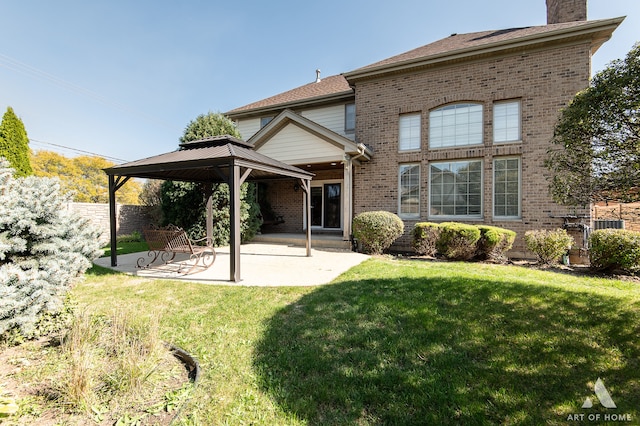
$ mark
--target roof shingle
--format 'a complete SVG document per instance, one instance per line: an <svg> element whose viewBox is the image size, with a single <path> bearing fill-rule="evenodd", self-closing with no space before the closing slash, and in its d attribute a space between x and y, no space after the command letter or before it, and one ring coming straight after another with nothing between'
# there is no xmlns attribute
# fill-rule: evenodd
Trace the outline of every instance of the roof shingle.
<svg viewBox="0 0 640 426"><path fill-rule="evenodd" d="M354 93L346 80L342 75L335 75L323 78L318 82L313 82L259 101L232 110L226 113L232 115L233 114L251 110L264 108L279 105L289 105L297 102L326 97L336 95Z"/></svg>

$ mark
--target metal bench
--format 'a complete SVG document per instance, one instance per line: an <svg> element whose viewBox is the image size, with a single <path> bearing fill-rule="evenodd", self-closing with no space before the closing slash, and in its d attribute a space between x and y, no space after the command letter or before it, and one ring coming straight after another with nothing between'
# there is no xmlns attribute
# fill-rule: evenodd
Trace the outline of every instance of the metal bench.
<svg viewBox="0 0 640 426"><path fill-rule="evenodd" d="M146 256L152 259L146 263L145 257L140 257L137 262L137 268L146 268L159 259L165 264L171 262L175 257L177 253L182 253L189 254L190 258L193 263L187 273L188 274L192 272L199 267L205 270L212 266L215 261L216 253L213 247L212 241L207 237L196 240L191 240L182 228L172 225L165 227L151 227L143 229L143 235L149 247L149 251ZM182 264L179 270L182 271Z"/></svg>

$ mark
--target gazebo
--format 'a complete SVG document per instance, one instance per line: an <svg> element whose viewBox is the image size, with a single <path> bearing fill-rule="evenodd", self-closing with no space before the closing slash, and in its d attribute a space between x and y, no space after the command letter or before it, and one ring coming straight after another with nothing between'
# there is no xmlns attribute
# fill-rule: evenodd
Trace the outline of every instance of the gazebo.
<svg viewBox="0 0 640 426"><path fill-rule="evenodd" d="M230 191L230 281L236 282L240 281L240 185L249 180L299 179L305 195L305 206L306 224L311 223L310 182L314 174L263 155L253 150L252 145L228 135L223 135L180 144L178 150L104 169L109 179L110 226L111 240L111 266L117 266L116 222L116 192L131 178L159 179L202 183L207 200L207 236L212 238L212 203L211 196L214 183L228 183ZM306 255L311 257L311 227L306 226Z"/></svg>

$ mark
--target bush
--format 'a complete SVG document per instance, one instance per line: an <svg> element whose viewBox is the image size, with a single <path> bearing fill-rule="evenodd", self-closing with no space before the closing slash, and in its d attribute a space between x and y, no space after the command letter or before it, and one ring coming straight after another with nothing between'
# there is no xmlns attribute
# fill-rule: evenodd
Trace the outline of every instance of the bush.
<svg viewBox="0 0 640 426"><path fill-rule="evenodd" d="M479 225L478 228L480 231L480 238L477 244L477 257L482 260L504 261L506 252L511 248L515 240L516 232L503 228L485 225Z"/></svg>
<svg viewBox="0 0 640 426"><path fill-rule="evenodd" d="M437 249L436 244L440 234L440 225L436 223L426 222L420 222L415 225L413 232L412 246L417 254L429 256L435 256L437 253Z"/></svg>
<svg viewBox="0 0 640 426"><path fill-rule="evenodd" d="M480 230L476 226L452 222L440 223L440 235L436 244L438 252L448 259L455 260L468 260L473 258L476 252L476 244L480 238Z"/></svg>
<svg viewBox="0 0 640 426"><path fill-rule="evenodd" d="M620 229L603 229L594 231L589 238L590 249L589 254L591 268L601 271L612 271L618 269L634 272L640 269L640 233L632 231Z"/></svg>
<svg viewBox="0 0 640 426"><path fill-rule="evenodd" d="M33 336L38 319L46 314L60 311L65 293L73 282L92 265L91 261L102 254L100 232L85 219L68 212L64 205L67 200L60 192L57 179L35 177L15 178L6 161L0 158L0 341L10 334L18 332L27 337Z"/></svg>
<svg viewBox="0 0 640 426"><path fill-rule="evenodd" d="M562 255L566 254L573 244L573 238L567 234L566 230L562 229L554 230L537 230L527 231L524 236L526 247L535 254L540 262L547 264L557 263Z"/></svg>
<svg viewBox="0 0 640 426"><path fill-rule="evenodd" d="M376 254L380 254L385 250L389 248L393 242L403 234L404 230L404 224L398 216L392 213L385 211L369 211L357 215L353 220L353 233L355 238L362 244L362 248L365 253Z"/></svg>

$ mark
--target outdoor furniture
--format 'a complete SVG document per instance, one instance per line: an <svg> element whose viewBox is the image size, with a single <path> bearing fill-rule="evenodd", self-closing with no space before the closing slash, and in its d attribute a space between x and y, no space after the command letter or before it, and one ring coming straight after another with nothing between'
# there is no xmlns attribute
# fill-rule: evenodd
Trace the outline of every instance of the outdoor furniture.
<svg viewBox="0 0 640 426"><path fill-rule="evenodd" d="M169 225L165 227L151 227L143 229L144 238L150 248L147 257L152 259L146 263L145 257L140 257L137 262L137 268L147 268L159 258L165 264L171 262L175 257L177 253L182 253L189 254L190 258L193 263L187 273L188 274L192 272L199 267L205 270L212 266L216 257L216 253L213 247L212 241L208 238L204 238L196 240L191 240L183 229L174 225ZM182 271L182 264L179 270Z"/></svg>

